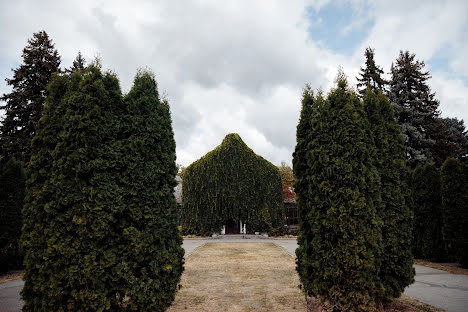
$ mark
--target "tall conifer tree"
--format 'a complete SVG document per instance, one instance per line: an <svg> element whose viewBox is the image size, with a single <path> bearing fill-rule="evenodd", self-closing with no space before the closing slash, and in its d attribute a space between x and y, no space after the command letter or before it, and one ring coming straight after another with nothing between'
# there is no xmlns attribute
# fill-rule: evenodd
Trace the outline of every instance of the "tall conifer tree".
<svg viewBox="0 0 468 312"><path fill-rule="evenodd" d="M412 214L408 203L409 195L407 180L407 171L405 163L405 149L399 126L394 117L393 110L387 98L381 90L375 91L368 88L364 100L364 107L368 116L371 130L377 150L377 155L375 163L381 179L381 192L382 204L378 212L382 222L382 260L380 276L386 290L386 295L388 299L393 297L398 298L407 286L414 282L413 259L411 249Z"/></svg>
<svg viewBox="0 0 468 312"><path fill-rule="evenodd" d="M50 81L53 73L59 71L60 58L52 42L45 31L41 31L33 34L33 38L28 40L28 44L23 50L23 63L17 69L13 70L14 75L12 79L6 79L7 84L12 87L12 93L4 94L0 99L6 103L0 108L5 110L5 115L0 128L0 146L3 157L0 161L4 163L13 156L25 164L29 163L31 140L35 133L37 124L42 115L43 108L47 92L47 85Z"/></svg>
<svg viewBox="0 0 468 312"><path fill-rule="evenodd" d="M375 311L384 293L384 288L379 281L380 253L380 224L376 207L380 205L380 196L378 190L380 182L377 170L374 165L375 149L366 115L358 95L348 90L346 81L342 75L338 77L338 86L328 96L328 101L324 101L313 115L308 136L311 140L307 146L307 162L309 169L307 176L310 193L307 198L307 214L303 214L301 222L308 225L300 228L300 236L307 238L298 242L305 252L297 254L303 258L298 260L300 276L307 294L319 298L325 305L332 306L338 311Z"/></svg>
<svg viewBox="0 0 468 312"><path fill-rule="evenodd" d="M366 62L365 63L365 67L360 69L359 77L356 78L358 82L357 85L359 93L364 96L368 87L369 87L376 91L379 90L385 91L385 87L388 82L381 77L384 72L380 67L376 65L374 58L375 53L374 49L368 47L365 51Z"/></svg>
<svg viewBox="0 0 468 312"><path fill-rule="evenodd" d="M425 163L433 160L431 150L436 142L431 137L429 128L434 119L439 115L438 109L439 103L435 98L435 94L430 91L427 81L430 77L429 72L424 71L425 62L414 59L416 55L401 51L396 63L392 64L389 96L390 100L394 107L395 116L401 128L405 141L407 162L413 168L419 163Z"/></svg>
<svg viewBox="0 0 468 312"><path fill-rule="evenodd" d="M175 178L177 171L175 160L175 143L168 100L160 99L154 75L149 72L139 72L135 78L133 86L125 99L127 116L122 134L125 138L122 142L122 169L123 203L126 208L122 216L122 230L124 234L122 245L131 247L122 250L121 260L116 271L128 289L121 297L129 296L128 309L138 311L144 310L165 311L172 302L183 270L183 260L182 237L178 227L178 214L173 190L176 185Z"/></svg>

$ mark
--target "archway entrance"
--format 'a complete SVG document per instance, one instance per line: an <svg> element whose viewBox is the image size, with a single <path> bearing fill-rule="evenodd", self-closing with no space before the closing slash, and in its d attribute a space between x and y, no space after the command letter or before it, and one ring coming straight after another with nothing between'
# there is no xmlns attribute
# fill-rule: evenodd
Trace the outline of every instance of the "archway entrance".
<svg viewBox="0 0 468 312"><path fill-rule="evenodd" d="M226 222L226 227L225 234L240 234L240 224L239 222L232 219L228 219L227 224Z"/></svg>

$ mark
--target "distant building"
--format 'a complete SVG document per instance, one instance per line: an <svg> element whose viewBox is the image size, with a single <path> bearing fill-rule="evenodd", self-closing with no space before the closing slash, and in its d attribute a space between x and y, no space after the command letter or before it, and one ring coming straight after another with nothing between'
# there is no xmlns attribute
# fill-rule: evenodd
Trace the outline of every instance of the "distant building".
<svg viewBox="0 0 468 312"><path fill-rule="evenodd" d="M298 214L296 202L297 196L294 190L293 186L294 180L289 181L283 181L283 200L285 212L285 230L289 233L293 233L297 232L298 226Z"/></svg>
<svg viewBox="0 0 468 312"><path fill-rule="evenodd" d="M177 203L178 213L178 225L182 224L181 223L181 218L182 200L182 178L178 175L177 174L175 179L177 183L176 187L174 189L174 195Z"/></svg>

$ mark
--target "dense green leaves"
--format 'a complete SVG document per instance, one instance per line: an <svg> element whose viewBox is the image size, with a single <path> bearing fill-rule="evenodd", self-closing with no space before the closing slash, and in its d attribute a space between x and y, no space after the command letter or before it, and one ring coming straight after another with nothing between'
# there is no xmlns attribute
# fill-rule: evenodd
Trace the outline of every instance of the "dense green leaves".
<svg viewBox="0 0 468 312"><path fill-rule="evenodd" d="M186 168L184 175L183 194L182 227L184 233L191 234L210 234L214 232L219 232L229 219L247 223L247 232L262 231L272 233L280 231L284 221L283 214L282 191L281 177L278 170L275 166L253 152L242 140L238 134L228 134L218 147Z"/></svg>
<svg viewBox="0 0 468 312"><path fill-rule="evenodd" d="M442 229L448 257L459 262L466 267L468 266L468 172L465 164L456 159L448 158L443 165L441 169L441 183L442 205L443 225Z"/></svg>
<svg viewBox="0 0 468 312"><path fill-rule="evenodd" d="M372 311L376 309L378 301L384 294L384 288L379 280L380 252L380 223L377 208L380 204L380 196L378 190L380 179L374 164L375 150L366 115L358 95L348 90L346 81L341 78L338 81L338 87L329 94L326 100L322 99L316 100L310 121L306 153L307 165L305 176L308 190L305 201L306 213L301 213L298 256L298 271L307 294L318 297L327 305L331 305L337 311Z"/></svg>
<svg viewBox="0 0 468 312"><path fill-rule="evenodd" d="M21 232L22 222L22 209L25 193L25 186L26 176L22 163L13 158L8 161L0 172L0 274L4 273L10 269L18 269L22 267L22 262L23 258L19 251L18 244Z"/></svg>
<svg viewBox="0 0 468 312"><path fill-rule="evenodd" d="M414 215L413 238L413 252L416 257L420 257L438 260L445 258L444 243L442 233L442 228L441 193L440 177L439 172L434 163L427 163L424 165L418 165L413 172L412 184Z"/></svg>
<svg viewBox="0 0 468 312"><path fill-rule="evenodd" d="M408 184L408 171L405 164L405 149L399 126L394 117L393 110L387 98L381 92L368 89L364 97L364 107L367 115L377 151L375 164L380 176L381 184L380 190L382 203L378 208L378 213L382 223L382 259L380 277L386 291L386 298L399 298L405 287L414 282L413 258L411 250L412 214L409 203L410 199L410 192Z"/></svg>
<svg viewBox="0 0 468 312"><path fill-rule="evenodd" d="M98 66L92 64L84 72L80 70L69 76L57 76L51 84L44 113L33 142L27 203L24 208L25 222L22 241L26 254L25 286L21 294L25 302L24 311L103 311L127 309L133 311L150 310L163 312L172 301L182 270L181 236L177 229L177 219L175 203L172 193L176 171L175 164L175 149L168 103L160 100L152 74L142 73L136 77L133 89L123 101L117 77L110 73L102 73Z"/></svg>

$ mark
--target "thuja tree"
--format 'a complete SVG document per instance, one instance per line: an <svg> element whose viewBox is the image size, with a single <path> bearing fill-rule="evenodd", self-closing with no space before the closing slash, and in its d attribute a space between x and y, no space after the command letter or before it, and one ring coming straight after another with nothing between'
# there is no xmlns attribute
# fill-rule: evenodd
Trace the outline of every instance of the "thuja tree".
<svg viewBox="0 0 468 312"><path fill-rule="evenodd" d="M282 189L281 178L277 167L254 153L242 140L238 134L228 134L219 146L186 168L184 175L184 182L182 220L182 228L184 233L197 234L210 234L214 232L219 232L229 219L246 223L248 232L263 231L273 233L280 231L284 220L283 216Z"/></svg>
<svg viewBox="0 0 468 312"><path fill-rule="evenodd" d="M468 179L466 166L459 160L452 158L448 158L443 165L441 169L441 182L443 226L442 230L448 256L452 259L458 261L464 266L468 266Z"/></svg>
<svg viewBox="0 0 468 312"><path fill-rule="evenodd" d="M384 285L387 298L398 297L404 291L405 287L414 282L413 256L411 251L412 223L412 214L408 202L410 195L407 182L407 170L405 162L405 147L399 126L394 117L393 110L386 96L380 91L375 91L369 88L364 97L364 107L367 114L377 150L377 155L375 163L381 180L381 191L382 206L379 207L378 214L382 222L382 260L380 274L381 280Z"/></svg>
<svg viewBox="0 0 468 312"><path fill-rule="evenodd" d="M178 214L173 190L176 185L175 178L177 171L175 160L175 143L168 101L160 99L154 75L148 72L141 72L135 77L133 87L125 98L126 110L125 128L121 135L126 138L119 143L123 146L121 164L123 170L121 174L123 203L125 208L119 215L119 232L123 234L120 245L126 247L119 251L119 263L115 269L116 276L119 276L124 287L119 295L124 305L125 296L130 298L127 304L127 309L135 311L147 310L152 311L165 311L174 299L177 286L183 270L183 258L182 237L178 227Z"/></svg>
<svg viewBox="0 0 468 312"><path fill-rule="evenodd" d="M293 170L296 180L294 184L294 189L297 196L297 204L299 225L298 240L298 247L296 250L296 258L297 268L303 284L307 289L308 282L306 278L310 275L307 272L309 268L304 262L310 238L306 236L311 232L305 219L308 212L307 206L308 202L308 191L309 185L307 177L308 170L307 157L307 147L310 139L311 123L314 106L314 95L309 85L307 85L302 95L300 119L296 129L296 146L293 155Z"/></svg>
<svg viewBox="0 0 468 312"><path fill-rule="evenodd" d="M4 273L10 269L17 269L22 267L22 260L23 258L19 252L18 243L21 232L22 222L22 215L21 211L25 194L25 186L26 176L22 163L13 158L8 161L0 172L0 273Z"/></svg>
<svg viewBox="0 0 468 312"><path fill-rule="evenodd" d="M299 228L300 234L304 239L298 242L305 252L298 254L303 258L298 260L301 265L299 273L307 294L318 298L326 305L337 311L374 311L384 294L383 286L379 281L380 251L380 222L377 212L380 200L378 189L380 182L377 170L374 165L375 150L366 114L358 95L348 89L346 79L341 76L338 80L338 85L312 116L309 135L311 140L307 146L307 157L309 192L306 203L308 210L307 214L302 214L301 224L308 224Z"/></svg>
<svg viewBox="0 0 468 312"><path fill-rule="evenodd" d="M60 58L51 40L45 31L41 31L33 34L33 38L28 40L28 44L23 50L23 63L17 68L13 70L13 78L5 80L12 88L12 92L3 95L0 99L6 103L0 107L6 111L0 129L0 148L2 149L3 161L0 157L0 162L4 163L10 158L14 156L25 164L29 163L31 140L34 135L37 123L42 115L45 99L47 95L47 85L51 80L52 74L58 71L60 63Z"/></svg>
<svg viewBox="0 0 468 312"><path fill-rule="evenodd" d="M74 76L82 76L76 90L70 90L65 97L65 103L60 103L59 108L64 105L61 130L58 136L59 140L51 154L52 162L52 171L46 183L49 194L43 194L49 198L38 198L39 203L46 202L43 206L45 216L40 215L34 221L40 224L33 227L33 231L43 230L28 235L33 240L40 235L38 247L46 246L41 259L34 255L34 245L28 246L27 237L25 244L32 258L26 264L34 274L25 277L30 286L22 292L25 303L24 311L53 310L84 311L99 311L118 306L116 294L120 288L116 283L117 276L113 272L120 261L119 254L122 249L118 213L125 209L120 201L120 189L117 183L118 171L116 167L118 156L113 146L118 128L122 104L119 82L113 74L102 74L99 67L92 66L83 74L75 72ZM27 184L33 190L37 185ZM46 147L40 153L48 151Z"/></svg>
<svg viewBox="0 0 468 312"><path fill-rule="evenodd" d="M442 215L441 206L440 177L439 172L434 163L428 163L424 165L418 165L413 172L412 185L414 217L413 234L413 254L417 257L439 260L443 259L445 255L442 233Z"/></svg>
<svg viewBox="0 0 468 312"><path fill-rule="evenodd" d="M62 121L65 111L66 103L64 99L68 89L73 89L69 84L70 82L67 77L56 75L48 87L48 96L45 103L43 114L36 127L36 134L32 140L31 157L28 168L29 174L27 182L27 194L23 211L23 229L21 239L21 246L25 255L24 263L25 267L24 279L25 283L21 294L25 303L23 311L36 311L47 310L48 275L51 271L51 262L46 261L48 252L47 241L52 235L53 230L48 223L55 217L53 207L55 198L54 191L50 182L53 161L52 154L58 142L62 127ZM75 89L82 77L74 76L72 80Z"/></svg>

